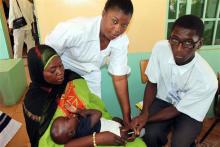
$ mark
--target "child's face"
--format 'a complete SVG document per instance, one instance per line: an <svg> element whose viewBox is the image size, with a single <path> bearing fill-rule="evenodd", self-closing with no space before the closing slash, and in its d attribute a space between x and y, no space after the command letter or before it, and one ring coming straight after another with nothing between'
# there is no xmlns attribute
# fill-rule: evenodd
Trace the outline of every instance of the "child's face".
<svg viewBox="0 0 220 147"><path fill-rule="evenodd" d="M65 129L66 127L67 132L67 136L71 139L75 136L76 131L79 121L78 117L76 116L70 116L72 117L68 117L64 124Z"/></svg>

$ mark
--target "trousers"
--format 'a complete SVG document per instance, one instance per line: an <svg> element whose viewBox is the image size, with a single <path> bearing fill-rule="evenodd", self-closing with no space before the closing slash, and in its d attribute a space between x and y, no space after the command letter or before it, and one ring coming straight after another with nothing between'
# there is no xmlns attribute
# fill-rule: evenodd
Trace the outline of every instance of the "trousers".
<svg viewBox="0 0 220 147"><path fill-rule="evenodd" d="M14 43L14 58L22 58L23 48L23 44L26 43L27 47L27 51L31 48L35 46L35 42L32 36L31 30L15 29L14 31L13 29Z"/></svg>
<svg viewBox="0 0 220 147"><path fill-rule="evenodd" d="M190 147L193 145L197 135L199 134L202 127L202 122L200 122L192 118L185 114L181 113L181 114L174 118L164 121L159 122L147 123L145 127L145 134L143 137L144 142L149 146L147 147L161 147L166 144L168 140L167 137L168 134L171 129L173 134L172 137L171 146L174 147ZM160 99L156 98L152 104L149 112L150 114L151 115L158 112L166 107L172 106L171 105L171 104Z"/></svg>

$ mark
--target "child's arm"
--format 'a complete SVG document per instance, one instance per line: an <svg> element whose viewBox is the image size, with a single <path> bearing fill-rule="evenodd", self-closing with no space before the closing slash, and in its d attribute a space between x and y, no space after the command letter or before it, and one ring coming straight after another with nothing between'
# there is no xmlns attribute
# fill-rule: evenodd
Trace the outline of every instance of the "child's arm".
<svg viewBox="0 0 220 147"><path fill-rule="evenodd" d="M84 117L90 117L91 123L91 127L93 127L99 122L102 115L101 111L93 109L87 109L80 111L79 114Z"/></svg>
<svg viewBox="0 0 220 147"><path fill-rule="evenodd" d="M66 147L71 147L75 146L80 147L94 147L94 140L97 145L108 145L106 146L113 145L117 146L119 145L123 145L125 144L125 140L122 138L110 132L106 131L105 132L97 133L96 134L93 138L93 135L85 136L86 137L75 138L70 141L63 146Z"/></svg>

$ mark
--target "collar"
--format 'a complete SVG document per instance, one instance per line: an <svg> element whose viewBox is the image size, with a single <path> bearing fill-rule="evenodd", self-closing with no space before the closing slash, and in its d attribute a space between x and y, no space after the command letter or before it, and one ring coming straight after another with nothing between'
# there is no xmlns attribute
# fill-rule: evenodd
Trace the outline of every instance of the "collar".
<svg viewBox="0 0 220 147"><path fill-rule="evenodd" d="M100 16L98 16L94 18L94 21L91 26L88 37L88 41L99 41L99 37L101 25L101 18L103 17Z"/></svg>
<svg viewBox="0 0 220 147"><path fill-rule="evenodd" d="M169 46L171 53L171 55L169 59L168 60L168 65L169 63L172 67L176 67L181 73L182 74L186 72L192 68L198 59L198 54L199 53L195 52L195 56L192 61L184 65L179 66L179 65L176 64L174 59L173 56L172 52L170 47Z"/></svg>

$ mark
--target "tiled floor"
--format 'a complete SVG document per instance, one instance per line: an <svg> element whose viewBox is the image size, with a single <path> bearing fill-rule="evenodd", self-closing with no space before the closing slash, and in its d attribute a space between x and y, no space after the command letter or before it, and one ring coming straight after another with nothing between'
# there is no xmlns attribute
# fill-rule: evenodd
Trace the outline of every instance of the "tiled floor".
<svg viewBox="0 0 220 147"><path fill-rule="evenodd" d="M23 96L22 96L18 103L15 105L8 107L7 107L2 104L0 104L0 110L6 113L16 120L22 123L22 126L14 137L9 143L7 146L8 147L30 147L29 140L27 136L22 110L22 104ZM200 147L220 147L220 122L210 134L207 138L203 144L197 146ZM213 122L213 118L207 118L204 123L204 125L201 133L198 139L200 138L211 124ZM28 84L30 81L30 80L27 69L27 64L25 59L24 61Z"/></svg>
<svg viewBox="0 0 220 147"><path fill-rule="evenodd" d="M22 110L22 99L20 99L20 101L15 105L9 107L3 106L5 105L0 104L0 110L4 112L10 116L14 119L22 123L22 125L18 132L16 134L13 138L9 143L7 146L8 147L30 147L28 136L27 136L25 123Z"/></svg>

